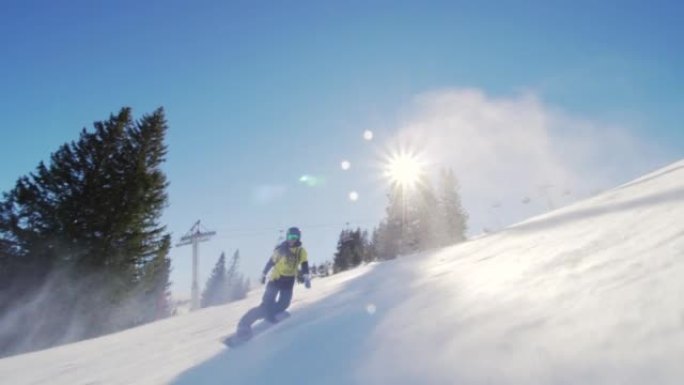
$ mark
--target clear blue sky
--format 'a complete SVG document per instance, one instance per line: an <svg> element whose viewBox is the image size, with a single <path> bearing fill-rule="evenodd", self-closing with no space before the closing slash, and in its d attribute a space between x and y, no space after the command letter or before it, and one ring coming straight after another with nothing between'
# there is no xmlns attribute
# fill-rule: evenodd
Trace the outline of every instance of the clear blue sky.
<svg viewBox="0 0 684 385"><path fill-rule="evenodd" d="M682 47L684 8L679 2L511 1L494 2L362 1L265 2L261 1L68 1L4 0L0 6L0 113L2 118L0 189L7 190L63 143L77 138L79 130L127 105L138 115L163 105L169 120L167 173L170 181L170 204L163 218L176 241L197 219L220 234L203 246L203 279L221 250L241 249L244 271L254 277L270 252L280 227L300 225L314 263L330 259L339 230L347 223L370 228L384 213L384 190L371 161L396 128L400 116L415 94L448 87L473 87L494 95L509 95L530 88L547 103L569 114L629 126L681 158L684 145L684 51ZM189 292L190 247L173 250L175 292ZM323 185L312 188L297 182L304 173L326 178ZM277 193L272 200L255 200L255 191L266 186ZM373 143L360 138L366 128L377 133ZM343 173L338 166L342 158L352 161L352 169ZM346 197L351 189L359 192L361 199L353 204Z"/></svg>

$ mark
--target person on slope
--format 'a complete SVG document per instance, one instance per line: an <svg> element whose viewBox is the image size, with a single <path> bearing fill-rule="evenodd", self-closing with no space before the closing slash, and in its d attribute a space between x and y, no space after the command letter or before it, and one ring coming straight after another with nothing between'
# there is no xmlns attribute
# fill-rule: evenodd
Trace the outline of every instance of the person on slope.
<svg viewBox="0 0 684 385"><path fill-rule="evenodd" d="M307 251L303 247L301 241L301 231L296 227L290 227L286 234L286 240L276 247L263 270L261 284L266 284L268 272L272 270L260 305L249 310L239 321L236 333L238 337L247 338L251 337L252 332L251 325L261 318L273 323L278 322L276 316L288 308L292 299L293 289L296 277L305 284L307 289L311 288ZM301 264L302 275L298 275L298 268Z"/></svg>

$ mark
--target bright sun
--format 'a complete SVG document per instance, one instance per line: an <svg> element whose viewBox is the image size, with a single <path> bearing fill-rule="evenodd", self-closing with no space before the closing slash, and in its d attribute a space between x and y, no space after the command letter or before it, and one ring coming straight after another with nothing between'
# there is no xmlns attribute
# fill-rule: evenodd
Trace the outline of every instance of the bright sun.
<svg viewBox="0 0 684 385"><path fill-rule="evenodd" d="M402 152L404 151L391 155L388 159L385 168L385 174L393 184L397 185L403 188L410 188L416 185L419 181L423 173L423 164L418 156L410 152Z"/></svg>

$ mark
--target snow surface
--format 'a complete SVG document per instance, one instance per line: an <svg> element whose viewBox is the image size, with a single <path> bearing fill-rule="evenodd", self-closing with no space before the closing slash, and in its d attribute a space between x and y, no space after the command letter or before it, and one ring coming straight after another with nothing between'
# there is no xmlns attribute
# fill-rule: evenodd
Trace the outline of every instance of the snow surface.
<svg viewBox="0 0 684 385"><path fill-rule="evenodd" d="M265 331L248 344L231 351L218 341L233 329L242 313L259 301L262 290L254 290L245 301L183 315L105 337L0 360L0 384L177 384L420 384L684 384L684 160L591 199L527 221L500 232L442 250L370 265L315 282L312 290L296 289L291 318Z"/></svg>

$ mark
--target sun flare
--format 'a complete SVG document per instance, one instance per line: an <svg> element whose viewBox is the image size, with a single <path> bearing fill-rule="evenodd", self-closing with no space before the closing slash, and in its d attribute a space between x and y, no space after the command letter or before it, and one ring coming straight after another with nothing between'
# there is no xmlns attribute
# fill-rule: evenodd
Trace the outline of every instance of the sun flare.
<svg viewBox="0 0 684 385"><path fill-rule="evenodd" d="M419 181L424 172L424 165L419 156L411 152L400 151L388 157L385 167L385 174L392 184L397 185L403 188L410 188L416 185Z"/></svg>

